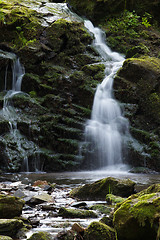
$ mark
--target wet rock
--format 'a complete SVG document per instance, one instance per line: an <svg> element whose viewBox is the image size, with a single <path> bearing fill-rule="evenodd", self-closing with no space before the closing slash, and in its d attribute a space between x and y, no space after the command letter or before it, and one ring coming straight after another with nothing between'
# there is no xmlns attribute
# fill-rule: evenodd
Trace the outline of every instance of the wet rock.
<svg viewBox="0 0 160 240"><path fill-rule="evenodd" d="M33 205L39 204L45 202L53 202L53 199L49 194L45 193L41 193L43 194L36 195L31 198L30 203L31 204L35 204Z"/></svg>
<svg viewBox="0 0 160 240"><path fill-rule="evenodd" d="M81 210L73 209L69 209L62 207L59 210L59 216L61 216L65 218L97 218L96 212L95 214L93 211L87 210Z"/></svg>
<svg viewBox="0 0 160 240"><path fill-rule="evenodd" d="M45 232L36 232L38 233L34 233L28 240L53 240L54 239L49 233Z"/></svg>
<svg viewBox="0 0 160 240"><path fill-rule="evenodd" d="M117 235L118 239L121 240L145 239L147 240L159 238L159 234L158 231L159 227L160 209L160 186L158 183L157 185L153 185L149 187L149 188L129 197L127 200L118 205L117 204L116 210L114 214L114 220L113 220Z"/></svg>
<svg viewBox="0 0 160 240"><path fill-rule="evenodd" d="M20 189L16 191L15 191L14 195L15 197L24 198L26 197L25 193L21 190Z"/></svg>
<svg viewBox="0 0 160 240"><path fill-rule="evenodd" d="M16 197L12 196L10 196L0 195L0 214L1 218L12 218L18 216L20 216L22 212L22 209L24 205L24 201Z"/></svg>
<svg viewBox="0 0 160 240"><path fill-rule="evenodd" d="M134 193L134 187L135 183L129 179L125 179L123 180L117 179L110 177L103 179L90 184L87 184L83 186L73 189L70 193L71 196L77 198L84 200L105 200L106 196L106 194L111 193L122 197L126 197Z"/></svg>
<svg viewBox="0 0 160 240"><path fill-rule="evenodd" d="M0 234L3 235L14 237L17 233L19 230L20 229L23 227L23 222L21 220L13 219L0 219Z"/></svg>
<svg viewBox="0 0 160 240"><path fill-rule="evenodd" d="M78 208L82 208L80 207L86 208L87 206L88 205L84 202L78 202L71 204L71 207Z"/></svg>
<svg viewBox="0 0 160 240"><path fill-rule="evenodd" d="M106 215L103 217L102 218L100 221L101 222L113 228L114 228L113 223L113 211L108 215Z"/></svg>
<svg viewBox="0 0 160 240"><path fill-rule="evenodd" d="M99 222L92 222L85 231L84 236L84 240L94 240L92 239L97 240L114 240L116 239L115 234L115 233L114 229L108 226L103 223Z"/></svg>
<svg viewBox="0 0 160 240"><path fill-rule="evenodd" d="M70 230L66 231L62 231L58 233L54 240L65 240L63 239L70 240L74 240L75 238L75 232Z"/></svg>

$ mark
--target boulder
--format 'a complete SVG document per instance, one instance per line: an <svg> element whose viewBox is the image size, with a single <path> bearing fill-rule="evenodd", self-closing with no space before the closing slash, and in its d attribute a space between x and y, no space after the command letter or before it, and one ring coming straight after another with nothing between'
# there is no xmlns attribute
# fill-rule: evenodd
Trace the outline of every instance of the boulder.
<svg viewBox="0 0 160 240"><path fill-rule="evenodd" d="M36 232L38 233L34 233L28 240L52 240L55 239L51 236L52 235L46 232Z"/></svg>
<svg viewBox="0 0 160 240"><path fill-rule="evenodd" d="M159 83L160 75L160 59L153 57L141 57L139 58L133 58L127 59L124 63L122 67L118 72L114 82L115 96L118 100L124 103L124 109L125 115L129 118L131 125L130 131L133 137L136 141L132 140L128 145L128 156L129 164L136 167L146 167L156 171L160 171L160 164L159 160L160 152L159 136L160 106L160 81ZM132 110L128 108L130 106L134 106ZM134 109L135 104L137 109Z"/></svg>
<svg viewBox="0 0 160 240"><path fill-rule="evenodd" d="M99 222L92 222L85 231L84 236L84 240L94 240L92 239L97 240L114 240L116 239L115 234L115 233L114 229L110 227L103 223Z"/></svg>
<svg viewBox="0 0 160 240"><path fill-rule="evenodd" d="M70 192L70 196L73 197L83 200L105 200L107 194L111 193L122 197L127 197L132 194L134 193L134 187L135 183L129 179L118 179L110 177L109 177L97 181L93 183L84 185L74 189Z"/></svg>
<svg viewBox="0 0 160 240"><path fill-rule="evenodd" d="M23 206L24 206L24 201L16 197L12 196L10 196L0 195L0 214L1 218L13 218L21 215Z"/></svg>
<svg viewBox="0 0 160 240"><path fill-rule="evenodd" d="M113 221L117 236L118 240L135 240L135 239L139 240L143 239L147 240L154 239L159 239L160 235L159 236L159 232L160 206L160 184L156 184L151 186L147 189L140 192L130 197L125 201L118 205L117 206L114 215Z"/></svg>
<svg viewBox="0 0 160 240"><path fill-rule="evenodd" d="M61 216L65 218L97 218L97 214L90 210L81 210L73 209L69 209L62 207L59 210L59 216Z"/></svg>
<svg viewBox="0 0 160 240"><path fill-rule="evenodd" d="M16 219L0 219L0 234L3 235L12 237L16 237L15 236L18 232L23 226L23 221Z"/></svg>

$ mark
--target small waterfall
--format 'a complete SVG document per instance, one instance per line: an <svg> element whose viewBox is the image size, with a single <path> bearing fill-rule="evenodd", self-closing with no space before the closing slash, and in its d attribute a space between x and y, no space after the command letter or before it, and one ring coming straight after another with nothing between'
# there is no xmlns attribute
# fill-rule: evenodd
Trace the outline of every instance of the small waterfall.
<svg viewBox="0 0 160 240"><path fill-rule="evenodd" d="M90 168L100 168L117 164L123 163L124 136L128 134L128 120L122 116L122 112L118 103L114 98L113 93L113 80L115 75L118 70L122 65L124 60L123 56L115 52L112 52L105 42L104 34L99 28L95 28L90 21L86 20L85 23L85 27L94 35L94 39L93 46L98 53L101 57L105 65L105 77L101 84L98 85L95 95L93 105L91 119L86 122L85 131L85 143L87 147L86 154L86 158L88 159Z"/></svg>
<svg viewBox="0 0 160 240"><path fill-rule="evenodd" d="M39 160L39 149L35 146L33 142L27 140L25 136L21 135L17 127L17 121L19 120L19 116L16 111L16 110L13 105L12 101L14 96L18 94L23 94L23 92L21 92L21 86L23 77L25 73L24 67L21 64L19 60L15 54L14 53L6 52L0 50L0 56L3 60L4 58L8 60L8 64L6 64L6 69L5 71L4 84L2 83L0 84L4 86L5 97L4 95L3 107L1 111L0 112L0 117L5 120L9 123L10 129L8 136L7 134L6 150L8 161L10 165L14 168L14 164L21 164L20 162L22 162L22 167L21 165L21 170L25 172L29 172L29 165L28 160L29 162L28 156L33 155L35 155L34 162L33 167L32 165L32 170L37 171L40 169L39 164L36 163L36 154L38 157L38 162ZM11 70L12 74L13 75L9 74L9 69ZM15 163L12 162L14 161Z"/></svg>

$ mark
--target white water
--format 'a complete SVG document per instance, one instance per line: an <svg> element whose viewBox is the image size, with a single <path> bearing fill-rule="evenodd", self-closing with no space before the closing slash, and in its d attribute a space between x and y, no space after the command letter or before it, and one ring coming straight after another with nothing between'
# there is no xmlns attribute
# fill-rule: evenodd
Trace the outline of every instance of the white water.
<svg viewBox="0 0 160 240"><path fill-rule="evenodd" d="M91 119L87 121L85 129L85 142L88 143L88 149L87 158L89 158L89 162L90 168L95 167L101 168L104 167L123 163L124 136L128 134L128 121L122 115L120 107L118 103L114 98L113 93L113 83L114 77L118 70L122 65L124 60L123 56L115 52L112 52L110 48L106 45L104 35L102 31L98 28L95 28L91 22L87 20L85 23L85 27L94 35L94 39L93 46L102 58L105 65L105 77L101 84L98 85L95 95L92 110Z"/></svg>

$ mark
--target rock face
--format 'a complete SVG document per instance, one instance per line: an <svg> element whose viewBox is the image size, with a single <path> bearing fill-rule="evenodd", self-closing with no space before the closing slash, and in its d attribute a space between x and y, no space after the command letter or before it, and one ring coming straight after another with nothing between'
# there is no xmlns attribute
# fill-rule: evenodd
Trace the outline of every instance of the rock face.
<svg viewBox="0 0 160 240"><path fill-rule="evenodd" d="M77 16L69 11L66 3L51 3L48 1L13 1L1 1L1 16L0 32L2 32L0 39L0 47L3 51L16 52L25 68L26 73L22 82L22 90L28 94L16 94L12 100L17 116L17 128L20 135L16 140L10 133L10 124L0 116L0 133L4 135L0 139L0 154L1 168L6 171L27 171L24 167L24 154L30 171L42 170L47 171L58 171L76 169L83 163L83 159L77 159L79 144L83 137L83 125L86 119L90 117L91 108L95 89L98 83L102 81L104 74L104 65L99 63L99 58L90 46L92 38L83 26L83 21ZM1 65L0 69L1 73L1 91L3 90L6 68L7 66L7 76L11 82L12 69L10 60L1 58ZM2 110L4 93L1 92L0 103L0 107ZM21 145L21 152L17 147Z"/></svg>
<svg viewBox="0 0 160 240"><path fill-rule="evenodd" d="M159 113L160 105L160 90L159 86L160 70L160 60L156 58L150 57L144 57L142 58L135 58L127 59L124 63L123 67L119 71L115 79L114 85L115 91L115 95L117 99L124 103L125 115L129 118L131 125L131 133L133 137L137 140L137 143L133 141L130 145L129 154L129 162L135 166L144 166L155 170L160 172L160 160L159 129L160 111Z"/></svg>
<svg viewBox="0 0 160 240"><path fill-rule="evenodd" d="M116 179L114 178L109 177L104 179L103 179L90 184L86 184L83 186L73 189L70 194L73 197L75 197L82 200L105 200L107 194L111 193L122 197L126 197L134 193L134 187L135 183L129 179L123 180Z"/></svg>
<svg viewBox="0 0 160 240"><path fill-rule="evenodd" d="M1 194L0 197L0 217L3 218L13 218L21 215L23 206L24 206L24 201L18 198L11 196L6 196Z"/></svg>
<svg viewBox="0 0 160 240"><path fill-rule="evenodd" d="M159 233L158 229L159 229L160 207L160 196L159 187L158 185L156 186L152 186L148 188L148 189L137 194L133 195L126 200L127 201L122 202L114 214L114 226L116 230L118 239L121 240L145 239L149 240L150 239L158 239L159 237Z"/></svg>

